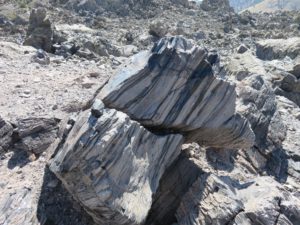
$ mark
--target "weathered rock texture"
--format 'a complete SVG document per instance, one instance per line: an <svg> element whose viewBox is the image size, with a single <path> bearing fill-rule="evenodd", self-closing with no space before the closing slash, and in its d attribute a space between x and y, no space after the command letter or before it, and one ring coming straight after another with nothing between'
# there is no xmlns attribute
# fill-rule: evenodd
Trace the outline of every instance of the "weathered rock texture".
<svg viewBox="0 0 300 225"><path fill-rule="evenodd" d="M237 74L233 69L236 64L247 66L251 65L252 69L248 68L245 72L243 79L237 82L237 89L239 96L239 112L243 114L249 121L256 136L256 141L254 146L251 150L246 152L246 156L256 170L261 173L266 173L273 176L278 181L290 186L293 190L299 188L297 183L299 180L299 142L296 137L299 133L300 126L298 117L299 113L299 108L297 105L297 93L288 88L296 88L297 83L293 76L286 71L277 61L271 62L263 62L257 59L253 60L249 64L249 59L253 59L255 56L248 57L233 57L228 67L229 71L232 75ZM270 63L271 63L272 74L266 71L270 69Z"/></svg>
<svg viewBox="0 0 300 225"><path fill-rule="evenodd" d="M48 52L51 52L53 36L53 29L50 21L46 14L46 9L40 8L32 10L30 15L29 24L24 45L29 45L39 49L42 49Z"/></svg>
<svg viewBox="0 0 300 225"><path fill-rule="evenodd" d="M300 82L299 78L298 78L292 74L286 72L281 74L284 76L280 82L278 89L276 89L276 94L283 96L284 96L288 99L294 102L299 106L300 106Z"/></svg>
<svg viewBox="0 0 300 225"><path fill-rule="evenodd" d="M152 135L181 133L190 141L195 140L202 145L212 145L219 148L199 147L188 152L185 148L161 178L158 189L152 192L152 204L146 220L146 225L211 224L244 225L256 224L271 225L299 225L299 179L300 113L294 97L297 93L297 80L300 76L298 67L292 63L288 52L275 61L260 60L250 53L256 51L254 43L259 39L271 38L275 39L299 36L299 16L295 13L281 12L274 14L258 14L244 13L238 16L221 8L226 1L205 1L216 5L209 11L166 5L187 1L173 0L56 0L70 8L75 7L78 12L67 11L51 3L55 1L35 1L37 5L45 4L52 21L58 25L62 40L54 46L56 55L67 57L66 61L50 53L51 63L44 67L35 63L49 64L45 56L30 60L35 51L9 42L0 44L0 78L1 116L14 121L20 118L36 117L47 115L61 117L69 113L89 108L91 104L85 104L97 91L102 78L113 73L111 68L123 63L124 58L118 56L129 56L136 51L131 49L148 49L155 37L148 34L151 19L141 19L137 14L147 17L151 14L161 21L156 27L150 27L154 35L160 37L168 34L175 35L179 34L197 40L199 44L213 46L221 55L220 64L212 62L218 61L216 54L211 54L205 60L217 71L227 62L234 58L238 62L231 67L233 73L213 72L215 76L230 79L237 84L237 111L249 120L256 135L254 147L240 150L221 148L232 146L235 135L231 135L231 131L240 130L243 124L237 121L238 115L233 109L233 121L237 122L236 129L233 122L227 127L223 124L214 132L204 127L188 130L157 126L146 127ZM26 151L8 152L0 157L0 206L0 214L1 222L12 224L32 224L26 221L36 210L18 210L28 203L28 209L35 209L38 200L38 211L40 223L44 225L85 225L90 224L79 218L84 218L84 213L68 213L79 204L66 204L63 196L67 193L59 191L60 183L46 176L42 177L46 161L45 155L53 152L49 149L32 163L27 158ZM4 4L0 4L0 39L16 42L22 41L24 27L18 26L16 20L7 19L3 22L2 14L23 14L27 10L17 11L12 8L12 1L4 0ZM98 164L83 154L88 151L97 152L98 148L88 148L97 141L91 137L87 145L80 147L75 146L62 164L62 168L69 168L69 163L84 168L92 167ZM76 170L59 172L66 186L74 187L92 179L100 179L104 177L84 176ZM84 201L85 207L95 218L105 215L124 215L124 223L131 223L128 214L111 205L100 208L107 211L97 212L88 201ZM136 171L128 161L127 149L120 149L120 159L108 169L114 172L125 163L128 170ZM69 132L74 124L70 121L58 136L73 146ZM189 62L186 57L182 57L185 48L178 48L169 55L177 54L181 57L172 68L178 68L177 64L181 65L181 59ZM99 105L95 104L91 112L96 121L103 117ZM117 170L115 183L122 186L125 175ZM72 192L76 199L89 194L84 185L81 192ZM33 194L25 196L21 194L20 201L16 194L24 187ZM91 187L104 188L116 192L112 183L108 186L100 184ZM288 40L280 40L276 44L279 51ZM250 50L239 48L239 57L233 54L242 43ZM193 104L183 106L182 110L193 111ZM100 131L92 125L87 133ZM113 220L107 219L103 224L118 224ZM140 151L150 150L141 143ZM157 84L168 84L159 77ZM288 70L284 67L287 62L293 64ZM61 141L58 150L66 151ZM117 14L129 15L125 18L118 18ZM198 86L193 86L193 82L187 82L196 90ZM207 107L202 107L207 112L213 112ZM142 127L143 121L136 121L138 125ZM14 217L25 218L20 220L10 219ZM17 210L7 210L7 205ZM127 179L135 180L136 174ZM13 2L27 3L31 0ZM23 160L16 156L24 154ZM140 211L134 210L132 214L136 215ZM164 89L165 85L158 91L163 93ZM138 204L145 211L143 203ZM83 134L82 142L87 143ZM84 93L83 88L91 90ZM243 145L234 143L235 147ZM165 59L173 59L165 55ZM224 105L224 113L228 110ZM117 143L125 141L121 138ZM208 117L205 113L200 116ZM147 4L147 8L140 7ZM211 97L216 95L207 93ZM91 202L95 199L93 194ZM98 134L92 137L98 138Z"/></svg>
<svg viewBox="0 0 300 225"><path fill-rule="evenodd" d="M26 188L21 188L16 191L16 192L12 194L8 194L7 196L3 196L4 201L0 201L0 224L7 225L22 225L29 224L36 225L40 224L37 219L36 217L36 213L35 204L33 204L33 195L32 191Z"/></svg>
<svg viewBox="0 0 300 225"><path fill-rule="evenodd" d="M184 149L188 156L181 155L173 168L166 173L167 177L163 178L147 221L149 225L177 224L184 225L214 224L247 225L253 224L274 225L281 224L298 225L300 204L299 197L299 141L297 137L300 131L299 120L299 107L293 102L282 96L278 96L277 86L295 87L298 82L287 82L289 74L283 75L283 80L277 78L285 69L279 65L278 61L274 61L271 67L269 62L265 62L256 58L249 50L233 56L226 67L230 79L236 83L238 96L237 103L237 110L248 119L256 136L254 147L241 151L196 147L196 143ZM177 174L185 170L181 168L189 169L184 178L178 178L179 182L175 182ZM167 206L167 209L163 209L162 205Z"/></svg>
<svg viewBox="0 0 300 225"><path fill-rule="evenodd" d="M200 177L192 186L183 198L177 212L178 225L209 224L223 225L226 224L234 224L238 225L245 224L262 224L266 225L277 224L296 224L299 219L299 208L300 202L298 198L293 196L285 190L282 190L279 183L275 182L269 177L264 177L258 178L248 183L240 184L229 177L224 176L218 177L214 175L210 175L204 180Z"/></svg>
<svg viewBox="0 0 300 225"><path fill-rule="evenodd" d="M297 57L299 55L300 49L300 38L296 37L295 38L285 39L270 39L258 41L256 45L257 47L257 51L256 51L258 58L265 60L282 59L287 56L288 56L293 59Z"/></svg>
<svg viewBox="0 0 300 225"><path fill-rule="evenodd" d="M206 148L200 148L195 144L184 147L184 154L180 155L178 160L173 164L163 178L148 219L146 223L148 225L178 224L183 225L215 224L220 225L228 224L241 225L261 224L265 225L288 224L299 225L299 213L300 203L298 193L290 194L290 189L293 185L286 187L269 176L257 176L257 173L251 162L247 156L247 152L235 151Z"/></svg>
<svg viewBox="0 0 300 225"><path fill-rule="evenodd" d="M221 10L221 9L225 10L229 10L231 8L230 5L229 0L203 0L201 3L201 8L204 10L208 10L206 11L213 10Z"/></svg>
<svg viewBox="0 0 300 225"><path fill-rule="evenodd" d="M110 80L99 95L104 101L96 99L91 109L80 113L77 121L51 164L50 168L62 181L71 194L79 201L96 222L102 224L142 224L150 213L147 224L173 220L176 207L180 203L179 199L169 198L164 189L164 182L167 189L172 182L176 187L178 174L171 175L172 181L165 176L161 182L162 176L179 155L183 142L196 141L202 145L219 147L242 148L249 148L253 144L254 135L247 121L240 115L235 113L236 92L233 85L216 77L211 65L216 61L217 54L211 55L206 49L195 46L192 42L180 37L172 37L163 39L156 44L151 51L142 52L134 56L126 66ZM197 178L201 170L195 172L191 170L190 176L186 176L185 186L179 183L179 188L175 190L179 195L183 195ZM160 210L159 203L164 200L172 207ZM188 168L178 166L183 172ZM160 180L162 185L157 193ZM157 216L154 220L152 215Z"/></svg>
<svg viewBox="0 0 300 225"><path fill-rule="evenodd" d="M57 136L59 120L52 118L30 118L26 119L21 119L17 121L16 127L17 127L14 131L14 136L15 142L14 146L19 149L25 150L32 153L39 154L46 150L53 142Z"/></svg>
<svg viewBox="0 0 300 225"><path fill-rule="evenodd" d="M63 182L70 192L85 208L88 213L93 217L95 221L101 224L140 224L145 220L152 203L152 196L156 191L158 187L160 179L166 169L179 155L183 138L180 134L162 135L157 135L150 132L137 123L133 121L124 113L111 109L104 108L103 104L99 104L97 107L99 114L95 114L95 105L92 115L89 110L81 113L79 118L69 135L64 145L51 164L51 169Z"/></svg>
<svg viewBox="0 0 300 225"><path fill-rule="evenodd" d="M209 57L207 50L194 45L192 42L180 37L172 37L162 39L154 46L150 52L143 52L134 56L129 64L112 78L100 94L100 96L107 107L116 109L125 112L133 119L138 121L145 126L157 129L162 129L173 130L180 133L185 133L186 137L191 141L197 141L202 145L219 147L238 148L245 148L249 147L253 144L254 136L246 120L239 115L235 114L235 109L236 93L233 85L216 77L212 68L213 58ZM216 137L212 139L212 133Z"/></svg>
<svg viewBox="0 0 300 225"><path fill-rule="evenodd" d="M0 154L3 153L4 150L8 150L6 149L11 145L12 139L13 128L11 124L10 124L5 121L0 117Z"/></svg>
<svg viewBox="0 0 300 225"><path fill-rule="evenodd" d="M178 208L176 216L179 225L206 224L214 224L219 225L228 224L233 216L237 214L244 209L241 201L238 198L233 190L234 189L225 183L229 182L223 181L224 178L218 177L214 175L209 175L205 174L207 175L200 176L196 182L192 184L188 192L183 196L182 201ZM209 212L208 214L204 212Z"/></svg>

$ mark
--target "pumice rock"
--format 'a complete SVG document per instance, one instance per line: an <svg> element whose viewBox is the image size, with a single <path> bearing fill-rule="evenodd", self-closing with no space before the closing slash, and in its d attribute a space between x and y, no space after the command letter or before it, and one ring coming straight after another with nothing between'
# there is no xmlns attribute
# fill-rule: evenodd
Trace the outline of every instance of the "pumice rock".
<svg viewBox="0 0 300 225"><path fill-rule="evenodd" d="M183 136L179 134L159 135L152 133L140 125L139 123L132 120L124 113L111 109L106 108L97 100L97 105L93 107L93 113L89 110L82 112L79 117L67 138L65 143L53 160L51 164L50 168L64 184L73 197L78 200L98 224L111 224L109 225L141 224L146 218L152 204L152 196L156 191L158 187L160 179L168 166L178 157L183 141ZM94 116L94 112L97 107L97 117Z"/></svg>
<svg viewBox="0 0 300 225"><path fill-rule="evenodd" d="M218 78L214 72L208 56L208 51L193 44L193 42L181 37L169 37L162 39L156 43L150 52L142 52L132 57L131 61L113 77L100 93L100 97L106 106L124 112L132 118L147 127L170 130L180 133L184 133L189 137L193 136L192 140L202 142L217 147L221 147L248 148L253 144L254 136L248 123L244 118L235 114L235 107L236 97L235 86L224 80ZM215 140L207 143L207 138L202 139L202 137L213 134L219 137ZM236 140L234 145L232 145L232 139Z"/></svg>

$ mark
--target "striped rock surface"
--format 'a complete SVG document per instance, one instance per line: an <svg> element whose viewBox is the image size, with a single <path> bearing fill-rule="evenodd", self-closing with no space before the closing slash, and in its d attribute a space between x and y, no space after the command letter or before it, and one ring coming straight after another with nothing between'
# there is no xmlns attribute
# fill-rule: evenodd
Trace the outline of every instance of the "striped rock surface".
<svg viewBox="0 0 300 225"><path fill-rule="evenodd" d="M27 150L25 151L31 152L35 154L40 154L46 150L53 142L57 136L59 120L54 118L43 118L34 117L30 118L22 119L17 120L16 124L15 135L16 143L14 143L14 147L18 149Z"/></svg>
<svg viewBox="0 0 300 225"><path fill-rule="evenodd" d="M12 139L13 129L12 125L8 123L5 121L0 117L0 154L4 152L8 148L11 143Z"/></svg>
<svg viewBox="0 0 300 225"><path fill-rule="evenodd" d="M300 217L299 215L300 209L299 210L300 203L299 198L291 194L272 178L266 176L258 177L244 184L240 184L235 180L227 176L218 176L211 174L204 179L201 177L193 184L188 192L184 195L176 213L177 221L176 225L194 225L207 224L222 225L226 224L237 225L249 225L258 224L271 225L275 224L290 225L298 225Z"/></svg>
<svg viewBox="0 0 300 225"><path fill-rule="evenodd" d="M5 193L1 196L0 203L0 224L3 225L41 225L37 219L36 214L36 206L33 201L33 195L32 191L26 188L21 188L12 193Z"/></svg>
<svg viewBox="0 0 300 225"><path fill-rule="evenodd" d="M111 109L105 108L102 102L97 101L91 111L86 111L81 113L62 148L55 157L50 165L50 169L61 179L65 186L75 199L81 203L88 213L92 216L96 223L110 225L141 224L145 219L149 211L152 204L152 196L156 191L158 187L160 179L166 169L177 157L180 153L181 146L183 141L183 136L179 134L157 135L147 130L138 123L132 120L124 113Z"/></svg>
<svg viewBox="0 0 300 225"><path fill-rule="evenodd" d="M216 77L212 68L213 58L209 56L208 51L193 44L192 42L181 37L168 37L160 40L149 52L145 51L133 56L130 62L113 77L101 92L99 96L107 107L116 109L125 113L145 126L160 129L172 130L179 133L183 133L187 134L188 138L192 137L191 141L197 141L201 144L217 147L243 148L247 148L253 144L254 136L248 123L245 119L240 116L235 115L235 105L236 97L235 86L223 80ZM217 134L217 138L210 142L208 137L212 134Z"/></svg>

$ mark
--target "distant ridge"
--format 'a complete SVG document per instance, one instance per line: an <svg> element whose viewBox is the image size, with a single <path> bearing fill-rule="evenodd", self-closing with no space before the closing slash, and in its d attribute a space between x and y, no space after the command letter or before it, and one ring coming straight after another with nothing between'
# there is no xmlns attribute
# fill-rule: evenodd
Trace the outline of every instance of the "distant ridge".
<svg viewBox="0 0 300 225"><path fill-rule="evenodd" d="M230 5L234 8L236 12L240 12L246 10L248 10L252 12L273 12L279 10L285 10L289 11L296 10L300 10L300 0L230 0Z"/></svg>
<svg viewBox="0 0 300 225"><path fill-rule="evenodd" d="M263 1L264 0L230 0L230 1L231 6L236 10L234 11L238 12L242 11L246 9Z"/></svg>
<svg viewBox="0 0 300 225"><path fill-rule="evenodd" d="M249 11L254 12L258 12L262 11L263 12L273 12L279 10L285 10L289 11L294 10L300 10L300 0L265 0L248 8Z"/></svg>

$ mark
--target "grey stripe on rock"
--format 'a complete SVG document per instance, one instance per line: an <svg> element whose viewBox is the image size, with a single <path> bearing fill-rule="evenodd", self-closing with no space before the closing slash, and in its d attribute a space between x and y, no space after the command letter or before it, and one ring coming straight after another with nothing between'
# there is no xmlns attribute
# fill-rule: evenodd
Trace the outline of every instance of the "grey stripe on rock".
<svg viewBox="0 0 300 225"><path fill-rule="evenodd" d="M118 225L134 225L143 224L151 209L154 196L157 192L162 176L166 170L177 158L181 151L181 145L185 142L197 142L202 145L223 148L246 148L252 145L254 141L254 136L247 120L240 115L235 113L236 94L234 85L216 77L208 58L208 51L181 37L162 38L149 52L145 51L133 56L128 64L115 75L101 91L91 109L80 113L77 120L61 148L51 163L50 169L60 178L68 190L93 218L97 224Z"/></svg>
<svg viewBox="0 0 300 225"><path fill-rule="evenodd" d="M73 196L80 202L95 221L101 224L139 224L145 220L152 203L152 196L156 191L158 187L160 179L166 169L177 157L180 153L181 146L183 142L183 138L181 134L167 135L156 135L148 131L138 123L130 119L126 114L112 109L108 109L103 107L99 118L94 117L89 111L82 112L79 117L80 118L75 124L64 145L52 162L50 168L63 182L66 187Z"/></svg>
<svg viewBox="0 0 300 225"><path fill-rule="evenodd" d="M254 135L247 121L239 115L235 114L236 91L234 85L217 77L213 70L208 58L208 51L195 45L190 41L181 37L169 37L161 39L149 52L143 52L133 56L126 66L119 71L109 82L100 93L99 96L107 107L116 109L125 113L130 116L130 118L139 122L144 126L187 134L189 140L197 141L200 143L206 143L216 147L222 147L247 148L253 145L254 139ZM213 138L214 141L207 142L207 136L215 133L218 138ZM192 140L189 136L193 136Z"/></svg>

